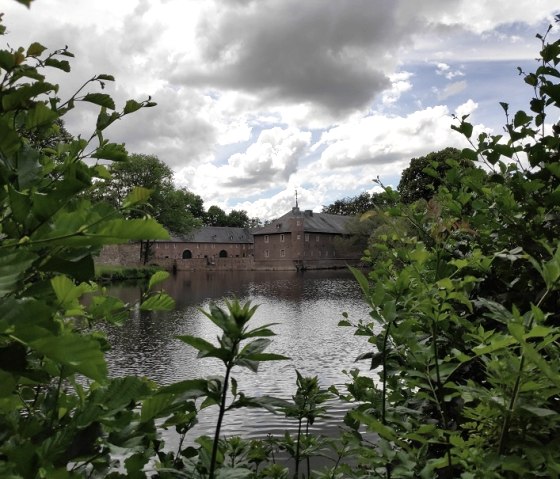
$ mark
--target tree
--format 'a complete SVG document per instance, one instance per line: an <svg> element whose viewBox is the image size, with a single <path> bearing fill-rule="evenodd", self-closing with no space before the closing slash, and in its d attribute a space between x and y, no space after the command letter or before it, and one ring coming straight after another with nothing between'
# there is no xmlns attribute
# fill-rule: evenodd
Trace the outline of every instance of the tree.
<svg viewBox="0 0 560 479"><path fill-rule="evenodd" d="M242 228L247 228L250 224L250 220L246 211L242 210L232 210L227 216L227 224L226 226Z"/></svg>
<svg viewBox="0 0 560 479"><path fill-rule="evenodd" d="M109 202L115 206L122 205L126 197L133 188L140 187L151 190L150 206L144 206L144 211L140 210L135 214L142 215L149 211L157 214L159 208L164 207L163 198L168 192L173 190L173 173L171 169L154 155L130 154L126 161L111 164L109 168L110 178L98 183L95 193L98 198Z"/></svg>
<svg viewBox="0 0 560 479"><path fill-rule="evenodd" d="M223 210L217 206L213 205L208 208L206 213L204 222L206 226L227 226L227 215L224 210Z"/></svg>
<svg viewBox="0 0 560 479"><path fill-rule="evenodd" d="M325 213L349 216L353 216L360 215L376 208L382 208L394 205L399 200L391 191L387 190L385 191L372 193L364 192L354 197L348 197L336 201L330 205L323 208L322 212Z"/></svg>
<svg viewBox="0 0 560 479"><path fill-rule="evenodd" d="M134 188L141 188L150 195L149 202L144 203L129 212L130 217L137 218L148 215L153 217L169 231L174 234L186 234L201 224L201 220L193 216L193 211L199 212L202 204L202 199L185 189L177 189L173 183L173 170L154 155L136 154L131 154L126 161L111 164L109 168L110 177L98 183L93 196L98 200L104 200L116 207L122 206L126 198ZM141 253L144 263L147 263L151 255L151 241L141 243Z"/></svg>
<svg viewBox="0 0 560 479"><path fill-rule="evenodd" d="M464 166L472 166L472 162L462 157L461 151L455 148L450 147L439 151L430 153L425 156L412 159L409 166L402 172L400 181L398 187L401 199L405 203L411 203L420 199L430 200L444 180L447 171L451 169L453 161L458 162Z"/></svg>

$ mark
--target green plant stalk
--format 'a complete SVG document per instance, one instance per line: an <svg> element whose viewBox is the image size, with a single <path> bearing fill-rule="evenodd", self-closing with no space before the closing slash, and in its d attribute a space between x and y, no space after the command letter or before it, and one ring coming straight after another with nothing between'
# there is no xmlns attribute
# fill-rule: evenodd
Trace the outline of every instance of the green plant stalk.
<svg viewBox="0 0 560 479"><path fill-rule="evenodd" d="M300 452L300 443L301 437L302 423L302 419L301 415L298 419L298 428L297 439L295 459L295 469L294 478L299 478L299 474Z"/></svg>
<svg viewBox="0 0 560 479"><path fill-rule="evenodd" d="M223 389L220 404L219 412L214 438L211 459L209 475L209 479L214 479L219 440L221 428L226 408L227 391L229 386L229 380L230 374L232 367L233 367L230 360L226 365L226 371L224 379ZM236 346L234 344L234 349Z"/></svg>
<svg viewBox="0 0 560 479"><path fill-rule="evenodd" d="M310 456L308 455L306 455L307 473L307 477L310 478L311 476L310 460ZM307 418L306 424L306 428L305 435L307 439L309 436L309 418Z"/></svg>
<svg viewBox="0 0 560 479"><path fill-rule="evenodd" d="M498 450L498 455L503 455L505 451L505 443L506 443L512 416L519 392L521 384L521 377L522 377L525 364L525 356L522 354L518 370L508 409L505 414L500 435ZM547 288L536 306L539 307L551 290ZM528 325L528 330L532 327L534 317L532 317Z"/></svg>
<svg viewBox="0 0 560 479"><path fill-rule="evenodd" d="M433 351L435 363L437 387L435 392L436 396L436 400L443 420L444 433L448 447L446 453L449 470L451 471L452 465L450 442L448 428L448 422L445 404L442 395L442 385L440 373L438 355L439 353L437 345L437 336L438 332L437 327L437 319L432 317L432 333Z"/></svg>

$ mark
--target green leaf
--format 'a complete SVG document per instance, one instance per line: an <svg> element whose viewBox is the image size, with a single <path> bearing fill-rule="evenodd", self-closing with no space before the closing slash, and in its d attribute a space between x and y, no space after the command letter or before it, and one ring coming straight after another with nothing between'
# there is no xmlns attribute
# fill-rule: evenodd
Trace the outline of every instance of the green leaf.
<svg viewBox="0 0 560 479"><path fill-rule="evenodd" d="M0 50L0 68L4 69L4 70L8 71L12 70L15 66L16 62L14 54L9 51L5 50Z"/></svg>
<svg viewBox="0 0 560 479"><path fill-rule="evenodd" d="M129 208L135 205L142 204L146 202L150 197L153 192L153 190L141 187L134 187L131 191L126 197L123 203L123 208Z"/></svg>
<svg viewBox="0 0 560 479"><path fill-rule="evenodd" d="M132 99L127 101L123 110L124 115L125 114L129 114L134 112L142 108L142 104Z"/></svg>
<svg viewBox="0 0 560 479"><path fill-rule="evenodd" d="M159 293L149 297L142 303L140 309L144 311L169 311L173 310L175 306L175 302L173 298L166 293Z"/></svg>
<svg viewBox="0 0 560 479"><path fill-rule="evenodd" d="M92 103L115 111L115 105L114 101L110 95L102 93L89 93L80 99L83 101Z"/></svg>
<svg viewBox="0 0 560 479"><path fill-rule="evenodd" d="M170 276L168 271L158 271L152 275L149 281L148 288L150 290L157 284L158 284L164 281Z"/></svg>
<svg viewBox="0 0 560 479"><path fill-rule="evenodd" d="M157 393L157 395L167 395L165 394L179 395L183 398L187 397L190 398L196 398L207 394L208 390L208 383L206 379L191 379L177 382L167 386L161 387Z"/></svg>
<svg viewBox="0 0 560 479"><path fill-rule="evenodd" d="M66 72L70 72L71 68L69 62L65 60L58 60L53 58L49 58L45 61L45 65L48 66L56 68Z"/></svg>
<svg viewBox="0 0 560 479"><path fill-rule="evenodd" d="M26 55L28 56L35 57L40 56L46 49L47 48L37 42L34 42L28 47Z"/></svg>
<svg viewBox="0 0 560 479"><path fill-rule="evenodd" d="M36 82L30 85L24 85L7 94L2 96L2 105L5 110L9 110L18 109L24 107L27 102L39 95L42 94L57 90L57 86L46 82Z"/></svg>
<svg viewBox="0 0 560 479"><path fill-rule="evenodd" d="M91 156L98 159L104 159L114 161L126 161L128 157L128 154L124 145L124 144L110 143L103 145L96 149Z"/></svg>
<svg viewBox="0 0 560 479"><path fill-rule="evenodd" d="M29 346L40 353L53 360L63 365L67 365L88 377L97 381L102 382L107 378L107 367L104 356L99 342L91 338L75 334L65 334L60 336L47 336L30 342Z"/></svg>
<svg viewBox="0 0 560 479"><path fill-rule="evenodd" d="M37 257L35 254L23 250L19 250L14 252L8 252L4 250L0 252L0 297L4 296L13 291L26 270L31 266Z"/></svg>
<svg viewBox="0 0 560 479"><path fill-rule="evenodd" d="M536 416L540 417L557 416L558 412L549 409L525 405L520 408Z"/></svg>
<svg viewBox="0 0 560 479"><path fill-rule="evenodd" d="M508 329L522 347L524 356L538 368L556 387L560 387L560 373L551 367L545 358L530 344L525 341L523 336L525 332L523 325L515 323L508 323Z"/></svg>
<svg viewBox="0 0 560 479"><path fill-rule="evenodd" d="M40 102L33 107L29 110L25 121L25 125L27 129L31 129L54 122L59 116L56 112L47 107L44 103Z"/></svg>
<svg viewBox="0 0 560 479"><path fill-rule="evenodd" d="M115 81L115 79L113 75L105 74L100 74L95 77L96 80L109 81Z"/></svg>
<svg viewBox="0 0 560 479"><path fill-rule="evenodd" d="M103 223L100 229L95 233L97 236L104 237L109 241L119 240L134 240L157 239L169 239L169 233L159 223L152 219L133 219L131 220L111 220Z"/></svg>
<svg viewBox="0 0 560 479"><path fill-rule="evenodd" d="M180 335L182 336L177 336L177 340L178 339L196 349L200 352L205 354L215 349L216 349L214 345L205 340L201 338L189 335Z"/></svg>

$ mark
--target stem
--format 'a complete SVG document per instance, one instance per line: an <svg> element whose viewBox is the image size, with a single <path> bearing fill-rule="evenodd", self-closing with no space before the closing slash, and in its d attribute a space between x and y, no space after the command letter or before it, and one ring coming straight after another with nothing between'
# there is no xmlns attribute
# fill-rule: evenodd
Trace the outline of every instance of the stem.
<svg viewBox="0 0 560 479"><path fill-rule="evenodd" d="M521 378L523 373L525 362L525 357L522 353L520 360L520 362L508 409L505 414L504 421L502 425L502 429L500 435L498 450L498 454L504 454L505 446L511 422L512 416L519 392L521 384ZM550 289L547 289L535 307L539 308L550 291ZM533 315L528 325L528 329L531 329L534 319Z"/></svg>
<svg viewBox="0 0 560 479"><path fill-rule="evenodd" d="M448 422L445 403L442 397L442 385L440 373L438 356L439 354L437 344L437 325L436 318L432 318L432 338L434 355L436 374L436 400L441 413L446 441L449 446ZM446 452L449 471L451 472L452 465L451 450L448 446Z"/></svg>
<svg viewBox="0 0 560 479"><path fill-rule="evenodd" d="M381 419L383 425L386 425L386 397L387 369L387 346L389 335L391 323L388 323L385 332L383 340L382 363L383 374L382 379L382 412Z"/></svg>
<svg viewBox="0 0 560 479"><path fill-rule="evenodd" d="M311 477L310 472L311 474L310 461L310 456L308 455L306 456L307 472L307 478L309 478ZM309 420L307 420L306 423L306 431L305 433L306 439L309 435Z"/></svg>
<svg viewBox="0 0 560 479"><path fill-rule="evenodd" d="M51 420L50 418L49 428L52 428L53 425L58 412L58 402L61 388L63 379L62 376L63 376L63 372L64 366L60 366L60 374L59 376L57 385L55 401L54 406L52 409Z"/></svg>
<svg viewBox="0 0 560 479"><path fill-rule="evenodd" d="M297 441L296 445L295 466L295 471L294 478L298 478L299 477L300 447L301 432L302 426L302 417L298 417L298 426Z"/></svg>
<svg viewBox="0 0 560 479"><path fill-rule="evenodd" d="M218 419L215 432L213 445L211 459L209 475L209 479L214 479L214 475L216 466L216 461L218 449L218 445L222 423L225 414L226 406L227 391L229 386L229 378L232 367L231 361L226 364L226 370L223 387Z"/></svg>

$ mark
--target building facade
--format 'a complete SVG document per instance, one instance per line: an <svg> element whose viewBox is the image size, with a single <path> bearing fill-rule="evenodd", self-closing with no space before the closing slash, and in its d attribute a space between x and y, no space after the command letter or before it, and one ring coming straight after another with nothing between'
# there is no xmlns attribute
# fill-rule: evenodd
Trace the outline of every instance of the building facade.
<svg viewBox="0 0 560 479"><path fill-rule="evenodd" d="M209 264L220 258L253 258L253 238L250 232L244 228L222 227L203 227L184 236L174 236L167 240L156 241L152 247L152 259L157 262L157 260L197 260L204 259Z"/></svg>
<svg viewBox="0 0 560 479"><path fill-rule="evenodd" d="M358 265L363 253L362 249L356 249L348 239L349 235L347 226L352 217L322 213L315 213L310 210L301 211L296 205L291 211L263 227L250 231L245 228L219 227L203 227L183 236L173 236L168 240L158 240L150 243L149 264L158 265L167 269L191 270L291 270L343 268L349 265ZM143 264L143 243L133 243L104 249L99 259L100 264Z"/></svg>
<svg viewBox="0 0 560 479"><path fill-rule="evenodd" d="M353 218L345 216L322 213L315 213L310 210L301 211L296 205L291 211L262 228L253 231L254 247L254 259L256 269L295 269L299 270L344 267L349 264L358 264L363 252L352 247L350 241L340 241L348 236L348 222Z"/></svg>

